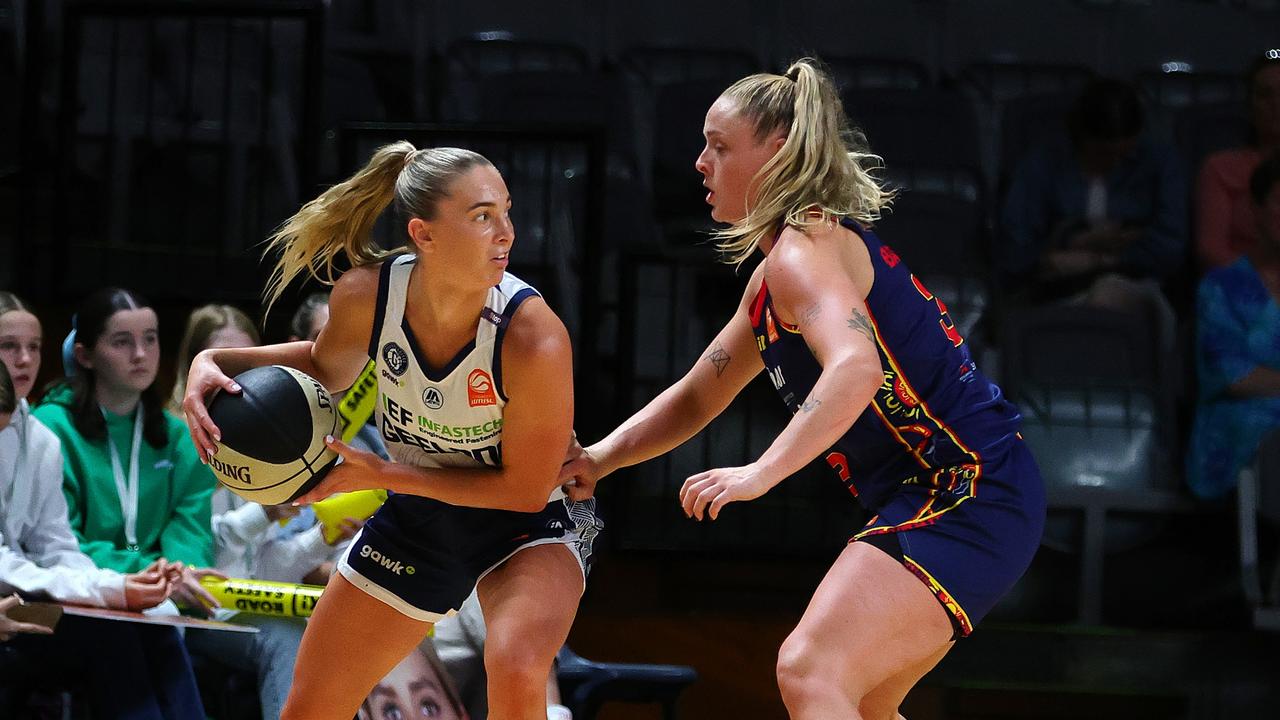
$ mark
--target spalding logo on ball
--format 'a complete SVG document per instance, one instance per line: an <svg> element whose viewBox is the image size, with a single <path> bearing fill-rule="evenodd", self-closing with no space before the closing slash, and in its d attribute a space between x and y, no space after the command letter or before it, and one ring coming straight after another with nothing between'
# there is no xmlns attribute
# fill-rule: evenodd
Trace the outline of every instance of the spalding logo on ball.
<svg viewBox="0 0 1280 720"><path fill-rule="evenodd" d="M245 499L265 505L286 503L306 493L322 480L337 459L337 454L324 445L325 435L336 435L338 418L330 395L320 383L306 374L285 366L266 366L249 370L234 377L242 389L239 394L218 391L209 404L208 413L222 435L215 454L209 464L220 482Z"/></svg>

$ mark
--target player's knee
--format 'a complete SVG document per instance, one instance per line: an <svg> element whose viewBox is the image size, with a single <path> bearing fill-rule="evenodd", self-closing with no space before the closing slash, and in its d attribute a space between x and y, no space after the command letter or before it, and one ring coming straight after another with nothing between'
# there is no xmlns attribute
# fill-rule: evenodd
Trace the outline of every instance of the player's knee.
<svg viewBox="0 0 1280 720"><path fill-rule="evenodd" d="M491 635L490 640L485 649L485 666L490 682L509 688L545 689L551 661L543 652L526 642L512 641L494 643Z"/></svg>
<svg viewBox="0 0 1280 720"><path fill-rule="evenodd" d="M846 682L848 675L844 660L827 651L819 642L801 632L794 632L784 642L779 652L776 672L780 690L789 707L801 706L815 700L836 694L850 700L861 696L861 692L852 692Z"/></svg>

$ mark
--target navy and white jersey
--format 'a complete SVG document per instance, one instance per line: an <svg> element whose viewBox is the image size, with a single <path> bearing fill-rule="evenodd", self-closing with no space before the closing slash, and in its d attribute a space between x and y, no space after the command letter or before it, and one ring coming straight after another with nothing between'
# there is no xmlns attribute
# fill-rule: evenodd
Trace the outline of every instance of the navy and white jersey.
<svg viewBox="0 0 1280 720"><path fill-rule="evenodd" d="M376 421L389 453L396 462L424 467L443 468L500 467L503 412L507 399L503 391L501 358L503 336L516 310L527 299L538 295L536 290L509 272L490 290L479 319L475 340L467 345L443 368L431 368L405 316L410 275L417 257L409 253L387 261L382 268L377 309L369 353L376 363L379 393Z"/></svg>
<svg viewBox="0 0 1280 720"><path fill-rule="evenodd" d="M539 293L510 273L491 289L478 319L476 337L443 368L431 368L405 316L410 275L417 259L411 254L385 261L381 271L376 312L369 354L375 361L379 393L376 420L390 456L397 462L427 468L496 468L502 465L503 410L507 401L502 382L502 341L519 305ZM544 544L563 544L571 551L585 577L591 565L593 541L603 525L594 513L595 501L573 502L556 486L543 510L532 513L454 505L428 497L404 493L392 494L355 537L337 569L358 588L413 618L430 623L454 613L485 575L523 549Z"/></svg>

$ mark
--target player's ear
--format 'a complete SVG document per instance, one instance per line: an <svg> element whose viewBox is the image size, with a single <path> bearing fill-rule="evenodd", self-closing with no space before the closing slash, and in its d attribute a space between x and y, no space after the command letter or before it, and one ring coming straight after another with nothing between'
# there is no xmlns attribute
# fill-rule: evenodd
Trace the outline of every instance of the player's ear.
<svg viewBox="0 0 1280 720"><path fill-rule="evenodd" d="M410 220L407 227L408 233L412 243L419 252L431 252L434 248L431 224L420 218L415 217Z"/></svg>

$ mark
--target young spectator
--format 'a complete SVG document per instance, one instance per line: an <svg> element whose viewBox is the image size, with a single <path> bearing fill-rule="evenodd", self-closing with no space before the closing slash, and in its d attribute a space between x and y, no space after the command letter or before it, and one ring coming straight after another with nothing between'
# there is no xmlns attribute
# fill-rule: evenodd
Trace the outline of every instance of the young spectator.
<svg viewBox="0 0 1280 720"><path fill-rule="evenodd" d="M62 487L62 460L59 442L52 432L32 416L26 400L40 366L41 324L25 303L10 293L0 292L0 596L13 593L49 600L138 611L155 606L167 599L170 587L167 561L159 558L140 572L125 575L98 567L82 553L70 527ZM4 615L17 604L17 594L0 601L0 641L9 640L0 651L0 717L16 717L33 683L59 673L87 678L88 702L96 718L181 718L204 717L188 656L176 629L64 616L52 637L24 635L12 639L10 632L33 633L41 626L13 622ZM21 379L16 389L10 375Z"/></svg>
<svg viewBox="0 0 1280 720"><path fill-rule="evenodd" d="M166 408L175 417L182 417L181 405L192 358L200 349L213 348L254 346L260 344L259 332L250 318L235 306L211 304L194 309L190 314L178 352L177 372L173 389Z"/></svg>
<svg viewBox="0 0 1280 720"><path fill-rule="evenodd" d="M1192 492L1203 498L1219 498L1235 488L1239 470L1249 461L1265 434L1280 426L1280 153L1262 162L1251 176L1250 189L1258 226L1258 244L1229 266L1209 271L1200 283L1198 295L1198 352L1199 400L1191 438L1187 474Z"/></svg>
<svg viewBox="0 0 1280 720"><path fill-rule="evenodd" d="M171 595L178 604L197 609L218 604L198 582L214 559L209 500L215 483L210 470L202 465L182 423L164 411L155 383L159 360L158 327L156 314L137 293L110 287L86 298L73 322L73 376L55 383L32 414L57 435L63 454L63 485L71 526L83 550L99 567L135 573L163 557L175 563L177 574Z"/></svg>
<svg viewBox="0 0 1280 720"><path fill-rule="evenodd" d="M1280 150L1280 57L1264 55L1253 62L1246 74L1250 140L1248 145L1212 154L1204 162L1199 174L1196 191L1196 250L1201 266L1205 271L1230 265L1256 245L1259 238L1258 227L1249 190L1249 179L1263 158Z"/></svg>

